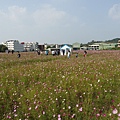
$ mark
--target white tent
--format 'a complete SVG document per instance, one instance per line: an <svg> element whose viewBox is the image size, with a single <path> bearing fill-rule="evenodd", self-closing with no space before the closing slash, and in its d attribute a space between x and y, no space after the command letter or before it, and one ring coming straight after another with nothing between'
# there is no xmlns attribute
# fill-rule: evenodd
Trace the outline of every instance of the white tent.
<svg viewBox="0 0 120 120"><path fill-rule="evenodd" d="M63 55L67 55L67 52L70 51L71 53L72 48L67 45L64 45L64 46L60 48L60 54Z"/></svg>

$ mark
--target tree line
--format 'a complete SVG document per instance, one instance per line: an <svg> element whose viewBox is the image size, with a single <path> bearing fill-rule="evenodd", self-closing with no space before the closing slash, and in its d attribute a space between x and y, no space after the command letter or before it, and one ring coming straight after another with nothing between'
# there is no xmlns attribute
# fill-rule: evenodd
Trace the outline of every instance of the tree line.
<svg viewBox="0 0 120 120"><path fill-rule="evenodd" d="M120 38L115 38L111 40L99 41L93 40L85 44L82 44L81 42L81 47L84 46L88 47L88 46L93 44L96 43L118 43L118 40L120 40Z"/></svg>

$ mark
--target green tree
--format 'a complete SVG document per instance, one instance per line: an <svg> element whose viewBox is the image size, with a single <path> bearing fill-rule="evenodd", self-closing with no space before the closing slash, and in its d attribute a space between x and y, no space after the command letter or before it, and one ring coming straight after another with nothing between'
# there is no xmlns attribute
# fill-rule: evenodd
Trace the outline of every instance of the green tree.
<svg viewBox="0 0 120 120"><path fill-rule="evenodd" d="M0 45L0 52L6 52L4 51L9 49L5 46L5 45Z"/></svg>

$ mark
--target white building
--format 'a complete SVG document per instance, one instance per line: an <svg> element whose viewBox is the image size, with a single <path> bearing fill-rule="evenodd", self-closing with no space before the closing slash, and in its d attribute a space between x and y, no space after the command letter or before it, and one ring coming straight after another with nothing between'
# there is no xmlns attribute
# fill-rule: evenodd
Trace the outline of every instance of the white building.
<svg viewBox="0 0 120 120"><path fill-rule="evenodd" d="M100 44L92 44L94 45L89 45L89 47L93 50L99 50L100 48Z"/></svg>
<svg viewBox="0 0 120 120"><path fill-rule="evenodd" d="M34 43L36 42L27 42L25 43L24 44L24 50L27 51L33 51L38 50L38 42Z"/></svg>
<svg viewBox="0 0 120 120"><path fill-rule="evenodd" d="M19 41L17 40L9 40L4 43L1 43L7 46L9 51L13 51L11 50L16 51L21 51L19 52L24 51L24 47L23 44L19 43Z"/></svg>
<svg viewBox="0 0 120 120"><path fill-rule="evenodd" d="M119 39L117 45L118 43L118 47L120 47L120 41Z"/></svg>

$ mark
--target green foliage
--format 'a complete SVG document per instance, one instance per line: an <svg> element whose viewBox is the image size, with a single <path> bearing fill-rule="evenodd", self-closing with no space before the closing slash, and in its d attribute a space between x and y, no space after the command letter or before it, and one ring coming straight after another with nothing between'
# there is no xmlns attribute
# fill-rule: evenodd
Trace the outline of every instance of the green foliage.
<svg viewBox="0 0 120 120"><path fill-rule="evenodd" d="M120 40L120 38L115 38L111 40L104 40L100 41L94 40L91 41L86 44L83 44L83 46L87 46L91 45L95 43L118 43L118 40Z"/></svg>
<svg viewBox="0 0 120 120"><path fill-rule="evenodd" d="M112 48L112 50L120 50L120 47L114 47L116 48Z"/></svg>
<svg viewBox="0 0 120 120"><path fill-rule="evenodd" d="M104 42L111 43L118 43L118 40L120 40L120 38L115 38L111 40L107 40Z"/></svg>
<svg viewBox="0 0 120 120"><path fill-rule="evenodd" d="M6 52L4 51L9 49L5 46L5 45L0 45L0 52Z"/></svg>

